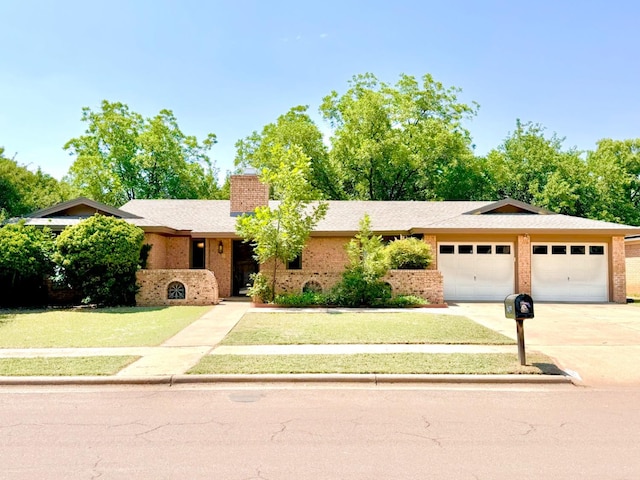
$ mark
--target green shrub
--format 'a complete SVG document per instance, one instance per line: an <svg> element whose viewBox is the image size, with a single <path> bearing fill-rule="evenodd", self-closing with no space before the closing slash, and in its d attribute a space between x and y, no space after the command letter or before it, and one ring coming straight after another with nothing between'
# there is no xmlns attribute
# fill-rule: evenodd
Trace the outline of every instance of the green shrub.
<svg viewBox="0 0 640 480"><path fill-rule="evenodd" d="M275 298L275 304L280 305L297 307L314 306L320 306L329 304L327 295L320 293L309 291L297 294L278 294Z"/></svg>
<svg viewBox="0 0 640 480"><path fill-rule="evenodd" d="M384 306L389 307L402 308L419 306L428 304L428 301L420 297L412 295L399 295L388 300Z"/></svg>
<svg viewBox="0 0 640 480"><path fill-rule="evenodd" d="M247 295L253 299L262 302L269 302L273 297L273 291L271 286L271 282L268 280L266 276L260 272L249 275L252 281L251 287L249 287Z"/></svg>
<svg viewBox="0 0 640 480"><path fill-rule="evenodd" d="M32 306L47 303L46 277L53 273L53 263L51 259L54 244L49 230L26 225L22 222L15 224L9 224L0 228L0 289L4 293L0 298L0 305L7 306Z"/></svg>
<svg viewBox="0 0 640 480"><path fill-rule="evenodd" d="M390 268L395 269L424 269L428 267L432 261L431 246L418 238L409 237L396 240L392 242L386 247L386 251L389 261Z"/></svg>
<svg viewBox="0 0 640 480"><path fill-rule="evenodd" d="M372 306L377 306L382 305L391 298L391 289L389 284L378 279L369 279L361 268L352 268L343 272L341 281L330 291L329 298L332 305L347 307Z"/></svg>
<svg viewBox="0 0 640 480"><path fill-rule="evenodd" d="M136 276L144 234L141 229L120 219L98 215L94 215L74 226L65 229L57 239L57 250L53 258L62 269L63 278L71 288L81 293L84 303L95 303L101 305L135 305Z"/></svg>

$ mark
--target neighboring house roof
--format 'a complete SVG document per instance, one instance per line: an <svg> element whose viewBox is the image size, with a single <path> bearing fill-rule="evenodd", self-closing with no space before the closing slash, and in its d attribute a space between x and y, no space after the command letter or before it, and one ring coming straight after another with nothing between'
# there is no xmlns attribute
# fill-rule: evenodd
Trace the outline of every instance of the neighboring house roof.
<svg viewBox="0 0 640 480"><path fill-rule="evenodd" d="M123 219L130 221L136 219L143 223L145 219L139 219L136 215L90 199L85 197L78 197L32 213L22 218L13 218L9 222L16 222L22 220L28 225L43 227L48 227L55 231L60 231L67 227L72 226L93 215L98 214Z"/></svg>
<svg viewBox="0 0 640 480"><path fill-rule="evenodd" d="M108 216L113 216L119 218L137 218L134 214L116 208L90 199L85 197L78 197L78 198L63 202L47 208L39 210L28 215L29 218L46 218L74 216L78 218L85 218L97 213Z"/></svg>
<svg viewBox="0 0 640 480"><path fill-rule="evenodd" d="M328 201L329 206L327 214L314 230L313 235L352 235L359 230L359 223L365 214L370 215L372 231L383 234L435 233L481 231L488 233L554 233L623 235L640 233L640 228L600 221L558 214L511 199L507 199L497 202L465 201ZM234 237L236 218L230 215L230 202L225 200L132 200L120 208L139 217L129 221L146 229L163 227L184 232L190 231L190 235ZM277 207L277 202L271 201L270 206Z"/></svg>

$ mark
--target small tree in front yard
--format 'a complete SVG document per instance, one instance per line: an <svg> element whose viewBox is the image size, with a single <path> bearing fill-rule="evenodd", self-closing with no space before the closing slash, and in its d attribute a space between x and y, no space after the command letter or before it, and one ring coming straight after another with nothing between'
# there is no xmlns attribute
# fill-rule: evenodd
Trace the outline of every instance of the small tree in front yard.
<svg viewBox="0 0 640 480"><path fill-rule="evenodd" d="M83 297L83 303L96 303L102 305L135 305L136 276L144 234L141 229L123 220L99 215L95 215L74 226L68 228L61 233L57 240L57 250L54 256L55 262L62 268L63 278L73 289L80 292Z"/></svg>
<svg viewBox="0 0 640 480"><path fill-rule="evenodd" d="M53 241L49 230L17 223L18 224L8 224L0 228L0 289L2 293L0 300L0 305L7 306L25 306L46 302L45 278L53 272L53 263L51 257L53 246Z"/></svg>
<svg viewBox="0 0 640 480"><path fill-rule="evenodd" d="M386 254L382 239L379 235L375 235L371 232L370 217L366 214L360 222L360 229L357 235L347 244L347 251L349 263L342 275L341 282L334 287L332 293L334 304L353 307L363 305L383 304L392 296L387 284L381 280L389 268L388 258Z"/></svg>
<svg viewBox="0 0 640 480"><path fill-rule="evenodd" d="M253 245L256 259L262 266L271 261L272 271L268 282L270 285L270 296L269 301L273 301L276 290L278 262L286 263L293 260L300 255L312 230L325 215L328 207L326 202L312 202L313 198L317 198L307 180L310 167L310 160L296 144L287 148L277 145L271 149L271 156L280 162L272 162L275 166L262 169L261 181L270 185L275 199L279 201L277 207L261 206L256 208L254 214L245 214L237 219L236 230L239 236Z"/></svg>

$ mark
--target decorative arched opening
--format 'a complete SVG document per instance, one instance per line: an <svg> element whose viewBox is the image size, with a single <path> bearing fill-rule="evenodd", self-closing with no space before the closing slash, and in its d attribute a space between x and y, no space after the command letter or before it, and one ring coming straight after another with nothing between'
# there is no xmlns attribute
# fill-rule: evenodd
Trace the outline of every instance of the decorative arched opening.
<svg viewBox="0 0 640 480"><path fill-rule="evenodd" d="M303 293L311 292L314 293L322 293L322 287L317 281L313 280L312 280L305 283L302 289Z"/></svg>
<svg viewBox="0 0 640 480"><path fill-rule="evenodd" d="M167 298L171 300L184 299L186 298L186 289L184 284L178 281L173 281L168 285L167 290Z"/></svg>

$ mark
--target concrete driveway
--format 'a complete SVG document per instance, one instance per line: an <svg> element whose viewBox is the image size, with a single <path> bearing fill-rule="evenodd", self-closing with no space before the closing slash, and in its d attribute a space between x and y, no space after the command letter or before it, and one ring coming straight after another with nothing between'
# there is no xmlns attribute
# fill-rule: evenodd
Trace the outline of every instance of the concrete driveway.
<svg viewBox="0 0 640 480"><path fill-rule="evenodd" d="M556 304L536 303L534 311L536 318L524 321L525 342L527 352L537 350L553 358L561 369L567 371L576 372L587 386L640 386L640 305L598 304ZM461 303L450 305L451 309L512 338L516 339L516 326L514 320L506 319L504 315L504 307L502 303Z"/></svg>

